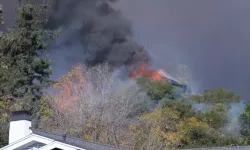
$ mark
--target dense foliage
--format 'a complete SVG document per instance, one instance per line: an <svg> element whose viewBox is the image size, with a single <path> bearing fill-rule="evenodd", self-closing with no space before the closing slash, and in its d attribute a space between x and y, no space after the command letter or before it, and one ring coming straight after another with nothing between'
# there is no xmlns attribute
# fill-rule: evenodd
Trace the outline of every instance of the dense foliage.
<svg viewBox="0 0 250 150"><path fill-rule="evenodd" d="M44 12L48 6L39 4L36 2L27 1L27 4L23 5L18 11L18 15L16 19L16 23L14 27L6 33L0 37L0 61L1 65L0 70L0 96L1 100L6 100L10 99L17 100L22 100L21 104L23 108L30 111L32 109L33 102L40 99L42 95L42 89L46 87L49 83L49 77L51 73L50 67L51 63L47 58L42 55L42 53L46 48L53 35L52 32L41 29L46 22L46 18L44 18Z"/></svg>
<svg viewBox="0 0 250 150"><path fill-rule="evenodd" d="M101 64L91 68L80 64L76 65L68 74L53 82L54 86L50 93L43 92L51 82L49 79L51 72L50 68L52 64L47 58L42 55L44 50L46 50L50 40L54 37L52 32L44 30L42 26L46 23L45 12L48 6L43 4L32 1L27 1L27 3L18 9L18 14L15 26L0 37L0 147L7 145L9 115L12 110L27 110L38 117L39 121L36 126L44 130L66 132L72 135L91 141L139 150L151 150L181 148L208 147L229 146L250 144L250 103L246 104L244 113L240 117L233 120L229 113L232 107L231 102L239 102L240 96L232 91L221 88L210 89L199 95L184 95L177 97L173 94L175 91L175 87L166 81L155 81L145 78L130 79L125 81L119 78L119 71L113 69L107 64ZM195 109L194 104L201 104L208 106L208 109L200 110ZM232 128L236 124L241 129Z"/></svg>
<svg viewBox="0 0 250 150"><path fill-rule="evenodd" d="M20 110L20 109L29 111L33 113L38 112L39 105L39 101L43 94L42 90L48 86L50 82L49 77L51 73L50 67L51 63L47 58L43 56L43 51L46 50L47 46L49 42L53 37L53 33L42 28L46 21L44 14L47 8L46 4L40 4L34 1L27 1L24 5L17 10L18 11L14 27L7 32L0 35L0 113L0 118L1 128L6 128L6 124L5 126L4 123L8 122L8 115L10 111L15 110ZM5 137L1 138L5 133L1 133L0 141L7 139L9 139ZM7 141L3 141L4 144Z"/></svg>
<svg viewBox="0 0 250 150"><path fill-rule="evenodd" d="M200 103L201 102L210 104L221 103L228 104L235 101L239 101L240 99L240 95L234 93L233 91L224 89L222 88L216 88L214 89L208 90L204 90L203 94L201 95L194 95L190 98L193 100Z"/></svg>
<svg viewBox="0 0 250 150"><path fill-rule="evenodd" d="M244 144L250 144L250 103L248 102L245 107L245 110L243 114L241 114L240 119L239 118L241 125L241 134L245 137Z"/></svg>
<svg viewBox="0 0 250 150"><path fill-rule="evenodd" d="M89 140L124 147L131 149L146 149L153 150L158 149L181 148L206 147L231 146L243 144L243 136L238 133L234 130L230 130L225 127L230 127L233 121L228 115L230 109L229 105L221 103L213 103L209 109L202 111L195 110L192 105L195 101L190 100L188 98L177 99L173 97L169 98L174 87L166 82L159 84L159 81L153 81L149 79L142 78L137 80L137 84L133 81L120 81L120 79L115 78L116 72L111 72L107 64L103 64L92 68L85 67L78 65L71 70L69 74L57 81L56 88L62 89L57 93L49 97L45 98L41 109L42 121L40 128L53 131L59 128L67 131L71 134ZM164 105L154 105L155 102L162 102ZM155 95L161 95L157 101ZM222 100L216 99L220 102Z"/></svg>
<svg viewBox="0 0 250 150"><path fill-rule="evenodd" d="M160 100L166 96L167 95L169 95L171 97L173 89L173 87L169 84L167 82L161 81L153 81L149 79L145 78L139 78L138 80L137 78L137 83L145 90L146 90L151 99L156 100Z"/></svg>

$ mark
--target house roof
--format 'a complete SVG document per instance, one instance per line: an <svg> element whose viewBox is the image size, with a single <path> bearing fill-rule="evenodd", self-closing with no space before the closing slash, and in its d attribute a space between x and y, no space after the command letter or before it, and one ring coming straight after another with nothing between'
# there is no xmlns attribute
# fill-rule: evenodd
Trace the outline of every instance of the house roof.
<svg viewBox="0 0 250 150"><path fill-rule="evenodd" d="M63 134L57 134L50 132L46 132L41 130L35 129L31 129L33 133L34 134L49 138L54 140L57 141L74 146L85 149L90 150L126 150L126 149L115 147L108 145L98 144L98 143L86 141L80 138L78 138Z"/></svg>
<svg viewBox="0 0 250 150"><path fill-rule="evenodd" d="M250 150L250 146L235 146L233 147L222 147L208 148L200 148L186 149L182 149L185 150Z"/></svg>

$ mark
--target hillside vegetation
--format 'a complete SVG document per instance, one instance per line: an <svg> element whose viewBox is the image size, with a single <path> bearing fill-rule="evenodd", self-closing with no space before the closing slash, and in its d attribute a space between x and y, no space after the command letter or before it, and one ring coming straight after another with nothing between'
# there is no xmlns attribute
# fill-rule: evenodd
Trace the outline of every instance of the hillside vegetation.
<svg viewBox="0 0 250 150"><path fill-rule="evenodd" d="M8 124L11 111L20 110L28 110L33 116L33 123L34 127L53 132L66 132L72 135L86 140L123 147L133 150L154 150L186 148L227 146L245 145L250 144L250 103L246 103L244 112L239 116L232 118L229 113L233 106L232 104L240 102L240 96L232 91L221 88L208 89L199 95L184 95L177 97L173 94L175 91L175 87L166 81L155 81L145 78L128 79L124 80L119 77L120 72L112 67L107 62L90 67L83 64L77 64L66 75L55 81L50 81L50 75L53 73L51 69L53 60L49 60L43 53L47 49L50 42L56 38L57 33L47 30L43 28L47 20L45 13L49 5L27 0L27 3L18 9L18 13L14 27L0 36L0 148L8 143ZM208 106L207 109L195 109L194 104L202 104Z"/></svg>

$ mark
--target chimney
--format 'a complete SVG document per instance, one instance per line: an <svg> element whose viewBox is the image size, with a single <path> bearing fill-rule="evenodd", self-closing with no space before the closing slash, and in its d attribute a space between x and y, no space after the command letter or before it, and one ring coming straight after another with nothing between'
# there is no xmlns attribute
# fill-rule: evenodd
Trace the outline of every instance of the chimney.
<svg viewBox="0 0 250 150"><path fill-rule="evenodd" d="M27 111L13 111L10 120L9 137L9 144L27 136L33 132L30 130L31 124L31 117Z"/></svg>

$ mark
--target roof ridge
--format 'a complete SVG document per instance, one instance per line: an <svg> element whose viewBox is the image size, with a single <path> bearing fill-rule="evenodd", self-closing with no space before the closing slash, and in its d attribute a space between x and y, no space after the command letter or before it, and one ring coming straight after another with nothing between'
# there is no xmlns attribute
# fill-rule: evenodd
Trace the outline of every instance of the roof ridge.
<svg viewBox="0 0 250 150"><path fill-rule="evenodd" d="M77 140L78 140L92 144L101 145L99 146L104 146L117 149L125 150L125 148L121 148L116 146L106 144L102 144L97 142L89 141L82 139L83 138L74 137L66 133L66 134L55 133L50 131L40 130L42 129L29 128L33 131L41 132L47 134L51 134L62 137L62 140L65 135L66 135L65 143L66 141L67 143L67 139L70 138L74 140L74 139ZM36 134L35 132L34 134Z"/></svg>
<svg viewBox="0 0 250 150"><path fill-rule="evenodd" d="M244 145L240 146L230 146L216 147L205 147L195 148L191 148L181 149L184 150L202 150L205 149L203 150L214 149L220 149L233 148L240 148L249 147L250 149L250 145Z"/></svg>

